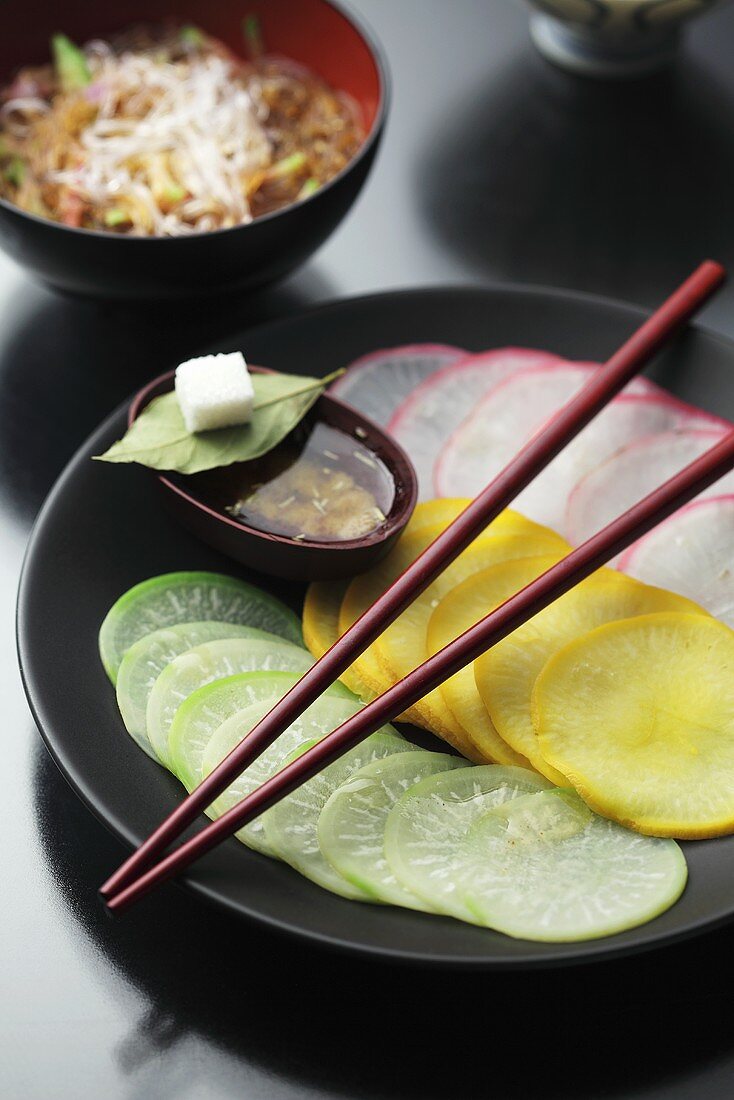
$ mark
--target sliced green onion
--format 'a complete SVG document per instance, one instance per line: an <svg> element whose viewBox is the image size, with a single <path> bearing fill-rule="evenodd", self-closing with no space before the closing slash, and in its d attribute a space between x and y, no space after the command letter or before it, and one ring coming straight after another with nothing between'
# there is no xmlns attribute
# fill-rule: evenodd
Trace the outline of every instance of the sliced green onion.
<svg viewBox="0 0 734 1100"><path fill-rule="evenodd" d="M92 77L85 55L68 37L62 34L54 34L51 40L54 63L63 91L73 91L84 87L91 83Z"/></svg>
<svg viewBox="0 0 734 1100"><path fill-rule="evenodd" d="M21 186L25 178L27 165L19 156L13 156L3 171L4 177L12 184L17 187Z"/></svg>
<svg viewBox="0 0 734 1100"><path fill-rule="evenodd" d="M204 34L196 25L187 25L181 28L180 35L181 41L186 45L197 48L202 46L204 42Z"/></svg>
<svg viewBox="0 0 734 1100"><path fill-rule="evenodd" d="M298 194L297 198L301 200L307 198L319 190L320 185L318 180L314 177L310 177L303 185Z"/></svg>
<svg viewBox="0 0 734 1100"><path fill-rule="evenodd" d="M266 174L269 179L281 179L297 173L305 167L307 163L307 158L304 152L297 152L277 162L268 169Z"/></svg>
<svg viewBox="0 0 734 1100"><path fill-rule="evenodd" d="M256 60L264 55L264 45L261 28L260 21L257 15L250 13L243 20L242 25L243 33L250 57Z"/></svg>
<svg viewBox="0 0 734 1100"><path fill-rule="evenodd" d="M105 224L110 227L115 227L130 220L128 213L123 208L115 207L105 212L104 219Z"/></svg>
<svg viewBox="0 0 734 1100"><path fill-rule="evenodd" d="M169 202L178 202L184 199L187 193L185 188L178 184L173 183L165 187L163 194L164 199Z"/></svg>

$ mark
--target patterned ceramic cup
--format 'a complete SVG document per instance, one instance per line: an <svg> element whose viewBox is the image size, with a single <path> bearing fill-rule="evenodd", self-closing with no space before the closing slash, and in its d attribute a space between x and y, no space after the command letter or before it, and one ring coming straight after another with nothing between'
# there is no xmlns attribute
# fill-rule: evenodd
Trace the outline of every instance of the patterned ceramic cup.
<svg viewBox="0 0 734 1100"><path fill-rule="evenodd" d="M550 60L568 69L587 75L605 77L631 77L652 71L668 63L675 54L682 25L688 20L711 9L726 0L527 0L536 10L531 17L531 32L538 49Z"/></svg>

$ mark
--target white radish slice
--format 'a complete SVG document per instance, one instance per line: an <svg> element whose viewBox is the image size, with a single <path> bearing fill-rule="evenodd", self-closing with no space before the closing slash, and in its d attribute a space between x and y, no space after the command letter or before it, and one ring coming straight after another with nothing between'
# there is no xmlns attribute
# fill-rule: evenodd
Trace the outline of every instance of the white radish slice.
<svg viewBox="0 0 734 1100"><path fill-rule="evenodd" d="M463 350L449 345L425 343L401 346L382 350L366 355L352 363L344 374L330 388L330 393L349 404L377 423L386 425L398 405L431 373L466 355Z"/></svg>
<svg viewBox="0 0 734 1100"><path fill-rule="evenodd" d="M639 835L590 811L576 793L565 789L542 792L515 799L479 817L456 847L452 879L457 892L479 923L514 937L545 942L574 942L610 935L644 924L671 906L682 893L688 876L684 856L675 841Z"/></svg>
<svg viewBox="0 0 734 1100"><path fill-rule="evenodd" d="M648 435L682 428L707 430L719 425L708 414L700 413L665 395L622 394L600 413L517 498L514 506L522 513L564 534L569 497L580 480L607 458L631 443Z"/></svg>
<svg viewBox="0 0 734 1100"><path fill-rule="evenodd" d="M334 791L324 806L318 821L318 838L321 851L340 875L376 900L418 910L428 910L426 904L399 883L390 869L384 854L384 833L389 812L400 797L424 778L437 773L465 767L465 760L447 754L416 750L393 755L373 762L353 773L349 779Z"/></svg>
<svg viewBox="0 0 734 1100"><path fill-rule="evenodd" d="M331 732L360 709L360 705L343 700L326 699L322 697L308 708L255 760L225 790L206 811L208 816L214 818L222 815L283 768L285 764ZM272 708L279 696L275 696L257 702L234 714L215 731L205 751L202 762L202 776L206 777L259 722ZM262 815L240 829L235 836L246 846L274 858L279 857L266 838Z"/></svg>
<svg viewBox="0 0 734 1100"><path fill-rule="evenodd" d="M457 488L466 496L475 496L545 424L548 420L582 388L595 368L582 364L567 364L523 370L494 387L456 430L441 451L435 469L436 490L439 496L452 495ZM624 397L637 398L624 412L605 410L555 461L544 474L517 499L516 506L520 512L558 531L562 531L567 495L589 466L596 466L601 459L591 460L598 446L604 458L640 435L684 424L691 427L710 426L712 420L703 412L695 423L691 423L689 408L672 398L650 393L650 383L635 378L624 391Z"/></svg>
<svg viewBox="0 0 734 1100"><path fill-rule="evenodd" d="M116 690L118 704L126 729L142 749L154 759L158 760L148 738L146 724L146 711L148 699L156 680L165 667L180 654L207 641L236 637L260 639L278 643L283 639L258 629L233 623L220 623L213 620L179 624L153 632L138 640L127 650L118 670Z"/></svg>
<svg viewBox="0 0 734 1100"><path fill-rule="evenodd" d="M326 858L321 849L318 834L318 824L321 812L332 793L354 773L372 762L392 755L407 753L414 747L396 733L380 733L372 735L331 764L279 802L262 816L266 839L278 856L307 878L329 891L354 900L375 901L375 897L342 876Z"/></svg>
<svg viewBox="0 0 734 1100"><path fill-rule="evenodd" d="M210 741L218 728L233 715L264 699L270 700L272 705L289 691L301 677L297 673L257 671L237 674L217 680L197 690L187 697L176 712L169 732L168 745L171 769L187 789L191 790L201 782L203 758ZM337 680L323 694L356 702L355 697Z"/></svg>
<svg viewBox="0 0 734 1100"><path fill-rule="evenodd" d="M286 642L277 643L253 639L226 639L205 643L193 648L175 658L163 671L157 679L150 694L146 710L146 724L149 740L160 761L167 767L171 768L171 757L168 743L171 726L176 713L184 701L197 690L214 681L240 673L256 671L287 671L303 674L314 662L306 650Z"/></svg>
<svg viewBox="0 0 734 1100"><path fill-rule="evenodd" d="M156 630L182 623L210 620L240 623L276 634L296 644L301 643L301 627L298 617L279 600L261 589L235 578L215 573L186 571L153 577L136 585L121 596L106 615L99 632L99 651L105 670L114 685L122 658L129 647L142 637Z"/></svg>
<svg viewBox="0 0 734 1100"><path fill-rule="evenodd" d="M360 703L329 697L321 697L290 725L255 761L240 774L207 811L209 816L216 817L226 812L278 771L292 758L326 736L361 709ZM235 714L224 722L213 735L203 757L202 773L205 778L257 724L269 711L277 700L277 695L269 699L260 701ZM238 831L237 838L249 847L277 858L277 853L267 841L261 816ZM379 732L397 741L399 736L392 726L384 726ZM408 742L400 741L409 748Z"/></svg>
<svg viewBox="0 0 734 1100"><path fill-rule="evenodd" d="M569 499L566 520L567 535L572 543L579 544L600 530L615 518L717 443L726 432L718 429L667 432L643 438L619 451L584 477L574 489ZM734 492L734 472L726 475L700 495L698 499Z"/></svg>
<svg viewBox="0 0 734 1100"><path fill-rule="evenodd" d="M734 494L692 501L646 535L622 555L618 565L621 570L647 583L668 589L692 599L716 617L734 628Z"/></svg>
<svg viewBox="0 0 734 1100"><path fill-rule="evenodd" d="M493 808L521 795L551 789L552 785L542 777L526 769L511 766L483 765L435 774L418 783L399 799L389 814L385 830L385 855L392 872L405 888L419 897L432 909L476 924L477 918L457 893L455 878L457 847L473 823Z"/></svg>
<svg viewBox="0 0 734 1100"><path fill-rule="evenodd" d="M550 353L527 348L507 347L467 356L429 375L396 409L388 424L388 429L409 454L418 475L421 500L434 496L433 471L435 462L441 448L452 433L472 411L480 399L497 384L520 370L542 366L563 365L566 361Z"/></svg>

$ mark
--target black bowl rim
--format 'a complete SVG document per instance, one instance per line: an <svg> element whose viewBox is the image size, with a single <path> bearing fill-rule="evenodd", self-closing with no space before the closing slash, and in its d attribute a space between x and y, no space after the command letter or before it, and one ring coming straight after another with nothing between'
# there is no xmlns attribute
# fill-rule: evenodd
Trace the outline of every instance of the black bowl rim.
<svg viewBox="0 0 734 1100"><path fill-rule="evenodd" d="M10 201L0 196L0 207L17 216L58 232L84 238L123 241L142 247L149 247L155 242L165 242L170 246L185 247L185 242L216 237L245 231L254 226L262 225L319 201L366 158L379 141L384 129L392 95L392 84L386 51L369 24L340 0L321 0L344 18L363 40L368 49L377 70L379 86L379 99L375 118L370 131L354 157L335 175L312 195L254 219L247 223L185 236L133 236L117 234L110 231L69 226L24 210Z"/></svg>
<svg viewBox="0 0 734 1100"><path fill-rule="evenodd" d="M379 425L349 404L330 394L328 390L321 393L319 400L326 400L364 424L379 438L386 442L388 450L395 453L405 469L408 479L402 493L396 495L383 527L356 539L327 542L310 539L301 543L289 537L258 529L221 513L170 479L165 472L153 471L166 490L170 490L188 505L204 513L211 519L222 523L234 530L244 539L256 538L265 542L278 544L292 552L302 551L335 553L369 549L380 546L401 533L408 524L417 502L418 492L418 480L412 461L397 440ZM176 370L169 370L150 381L135 394L129 404L128 424L132 423L147 405L150 394L163 384L174 381ZM250 363L249 368L259 373L274 373L267 368ZM380 459L390 469L393 460ZM372 450L364 440L360 442Z"/></svg>

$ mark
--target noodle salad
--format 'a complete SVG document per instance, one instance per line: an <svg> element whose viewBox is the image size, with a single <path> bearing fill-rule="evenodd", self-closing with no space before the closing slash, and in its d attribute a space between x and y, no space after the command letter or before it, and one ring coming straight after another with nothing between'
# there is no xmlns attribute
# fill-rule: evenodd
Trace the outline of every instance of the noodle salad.
<svg viewBox="0 0 734 1100"><path fill-rule="evenodd" d="M0 195L24 210L69 226L139 236L177 236L238 226L311 195L346 166L364 140L356 108L348 98L293 61L263 54L257 25L250 19L245 26L251 54L249 62L236 57L223 43L192 26L160 30L139 27L112 41L93 40L80 49L61 34L52 38L53 65L21 70L12 84L0 94Z"/></svg>

